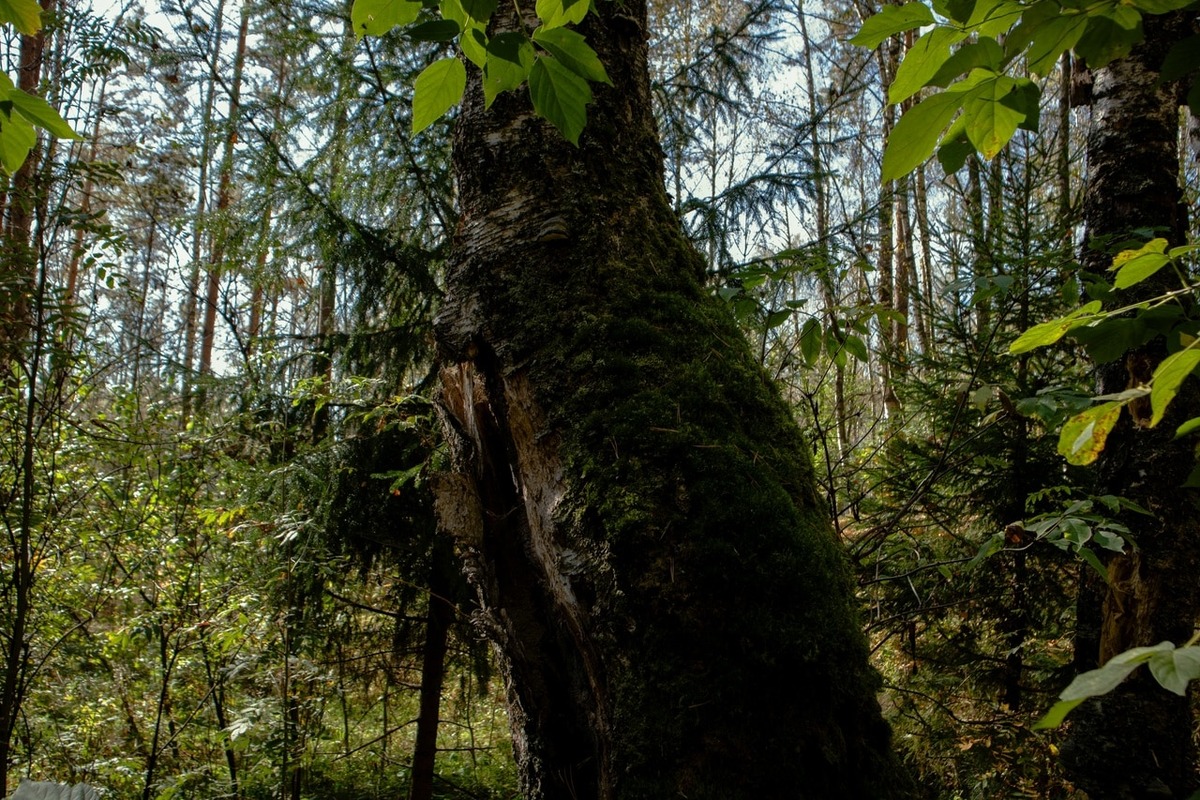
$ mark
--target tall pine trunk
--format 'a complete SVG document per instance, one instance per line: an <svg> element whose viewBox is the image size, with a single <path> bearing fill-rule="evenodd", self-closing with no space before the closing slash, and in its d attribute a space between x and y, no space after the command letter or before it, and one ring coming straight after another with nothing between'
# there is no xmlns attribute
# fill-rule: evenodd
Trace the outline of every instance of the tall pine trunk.
<svg viewBox="0 0 1200 800"><path fill-rule="evenodd" d="M454 535L482 604L481 620L495 643L506 685L518 772L526 798L883 798L903 795L906 784L889 749L889 732L874 696L879 686L856 620L849 570L829 525L803 437L724 306L702 287L704 261L686 241L666 194L648 81L645 2L598 2L599 13L580 26L608 69L613 87L599 87L578 149L533 115L525 95L504 94L485 112L478 74L472 77L453 141L461 214L449 267L447 299L436 323L443 385L441 404L455 471L437 484L437 507L442 528Z"/></svg>
<svg viewBox="0 0 1200 800"><path fill-rule="evenodd" d="M1080 620L1082 635L1077 642L1081 666L1094 666L1129 648L1170 640L1180 645L1192 636L1200 616L1200 516L1196 512L1197 490L1181 488L1194 464L1193 441L1173 438L1179 423L1200 413L1200 394L1189 380L1158 427L1149 428L1150 404L1133 403L1109 438L1100 467L1106 490L1138 502L1155 516L1130 520L1137 548L1110 560L1107 585L1086 582L1081 591ZM1174 87L1159 87L1157 70L1170 44L1190 32L1185 16L1145 18L1146 42L1129 57L1094 72L1092 131L1088 141L1089 183L1083 207L1089 241L1113 241L1141 227L1162 229L1173 245L1182 243L1186 224L1179 185L1177 100ZM1162 689L1146 674L1139 674L1106 696L1090 702L1076 712L1063 760L1075 782L1097 800L1122 800L1147 797L1188 798L1199 786L1189 700ZM1133 349L1099 369L1099 391L1106 394L1146 383L1167 352L1161 339ZM1111 262L1111 253L1086 248L1082 258L1085 268L1101 273ZM1130 294L1152 296L1167 288L1168 269L1159 281L1149 281Z"/></svg>

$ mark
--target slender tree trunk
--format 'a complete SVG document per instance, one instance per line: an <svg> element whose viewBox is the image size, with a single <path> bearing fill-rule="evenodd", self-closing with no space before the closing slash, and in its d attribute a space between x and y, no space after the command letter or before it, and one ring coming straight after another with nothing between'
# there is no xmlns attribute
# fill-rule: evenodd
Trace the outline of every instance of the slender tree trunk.
<svg viewBox="0 0 1200 800"><path fill-rule="evenodd" d="M429 583L429 598L426 616L426 632L422 655L422 668L417 729L412 766L412 777L409 800L432 800L433 796L442 685L446 670L446 658L450 627L454 619L454 608L449 598L453 590L453 555L449 540L439 536L434 546Z"/></svg>
<svg viewBox="0 0 1200 800"><path fill-rule="evenodd" d="M919 166L915 173L915 185L914 194L917 229L921 248L920 271L920 288L917 298L921 321L918 332L919 342L923 352L927 354L932 353L933 328L936 311L935 300L935 288L932 274L931 259L931 235L928 216L927 189L924 166Z"/></svg>
<svg viewBox="0 0 1200 800"><path fill-rule="evenodd" d="M894 182L881 181L878 208L878 226L879 244L877 264L878 269L877 284L878 304L887 309L894 309ZM879 361L879 370L885 413L890 420L897 420L899 411L899 402L892 385L892 364L895 348L895 325L891 320L880 324L881 351ZM885 96L899 63L899 41L894 37L885 42L878 51L883 96ZM895 106L885 102L883 113L882 148L886 148L895 124Z"/></svg>
<svg viewBox="0 0 1200 800"><path fill-rule="evenodd" d="M228 212L232 199L232 185L234 165L234 152L238 139L241 85L243 76L248 30L250 6L246 4L242 9L229 102L229 110L222 163L218 183L215 229L213 233L205 298L199 367L201 381L211 375L213 351L215 343L215 328L221 280L224 270L225 252L229 236ZM207 388L202 384L197 397L197 405L201 410L206 404Z"/></svg>
<svg viewBox="0 0 1200 800"><path fill-rule="evenodd" d="M194 367L199 326L198 319L201 268L204 234L203 226L207 209L209 171L213 141L212 120L220 69L220 53L223 40L225 0L218 0L213 19L212 30L215 37L203 110L196 208L192 233L192 264L185 301L184 324L184 356L182 386L182 421L185 428L190 420L195 379Z"/></svg>
<svg viewBox="0 0 1200 800"><path fill-rule="evenodd" d="M1178 423L1200 414L1200 396L1194 380L1188 380L1160 425L1149 428L1150 404L1133 403L1109 438L1100 466L1106 490L1136 501L1153 513L1155 519L1131 521L1138 549L1113 557L1108 566L1108 585L1084 585L1080 601L1081 631L1098 630L1098 638L1077 640L1081 663L1095 665L1126 649L1167 640L1180 644L1191 638L1200 618L1200 517L1196 512L1197 490L1181 488L1194 464L1193 440L1173 438ZM1172 244L1182 243L1186 228L1178 176L1178 117L1175 87L1158 87L1156 70L1170 45L1190 32L1188 15L1145 16L1146 42L1127 58L1094 72L1092 129L1088 144L1089 180L1083 211L1089 240L1122 235L1140 227L1165 228ZM1104 697L1087 703L1077 711L1062 758L1073 780L1095 800L1123 800L1154 797L1187 798L1200 787L1189 700L1162 689L1147 674L1139 674ZM1128 351L1121 360L1103 365L1098 372L1099 391L1106 394L1145 383L1166 354L1164 342L1158 340ZM1154 295L1171 285L1167 269L1160 280L1151 280L1130 292L1134 300ZM1082 258L1085 269L1104 271L1112 255L1085 247Z"/></svg>
<svg viewBox="0 0 1200 800"><path fill-rule="evenodd" d="M804 66L808 92L808 107L810 119L810 146L813 165L815 206L818 248L821 265L819 276L826 325L836 330L838 325L836 307L837 295L834 277L835 271L830 254L827 183L827 175L824 163L824 150L820 136L820 112L816 96L817 91L812 61L812 45L808 32L803 0L798 0L797 14L804 46ZM838 455L843 458L849 445L845 391L845 366L835 362L834 388L835 420Z"/></svg>
<svg viewBox="0 0 1200 800"><path fill-rule="evenodd" d="M0 260L0 373L7 375L9 365L20 358L30 329L31 300L35 285L38 257L31 240L36 209L39 203L40 145L35 143L25 160L12 177L7 194L7 220L0 240L4 242L6 252ZM42 30L35 34L21 34L17 63L17 89L37 96L41 81L47 34ZM53 10L55 0L41 0L43 11Z"/></svg>
<svg viewBox="0 0 1200 800"><path fill-rule="evenodd" d="M437 321L446 433L456 471L437 483L440 525L457 537L506 681L515 756L524 796L533 800L660 798L887 798L906 792L875 697L878 686L855 618L849 572L818 494L806 444L774 387L770 386L725 306L703 289L704 262L685 239L667 198L648 81L645 2L602 2L580 28L603 60L614 86L599 86L578 149L531 115L526 94L503 94L486 113L478 73L469 82L453 145L462 214L448 271L448 295ZM520 23L509 17L493 23L498 31Z"/></svg>

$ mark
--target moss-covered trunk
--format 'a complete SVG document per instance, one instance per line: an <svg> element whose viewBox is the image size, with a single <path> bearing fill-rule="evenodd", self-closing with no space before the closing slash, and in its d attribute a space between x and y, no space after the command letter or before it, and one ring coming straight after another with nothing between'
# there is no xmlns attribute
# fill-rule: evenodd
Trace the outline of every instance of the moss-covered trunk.
<svg viewBox="0 0 1200 800"><path fill-rule="evenodd" d="M1182 645L1200 624L1200 519L1197 490L1181 488L1195 463L1194 440L1173 438L1180 422L1200 414L1200 393L1189 379L1161 424L1151 429L1149 403L1135 402L1110 436L1100 465L1106 490L1138 502L1155 516L1128 519L1137 548L1110 561L1107 584L1091 578L1081 585L1076 662L1089 669L1128 649L1169 640ZM1084 267L1102 274L1112 261L1109 247L1138 229L1151 229L1181 244L1186 226L1179 181L1177 88L1159 86L1157 70L1171 44L1191 32L1186 15L1146 17L1146 42L1130 56L1094 72L1092 131L1088 143L1089 179L1084 216L1092 248L1084 252ZM1129 800L1142 797L1187 798L1200 787L1189 702L1163 689L1144 670L1111 693L1087 704L1074 714L1068 746L1063 749L1064 763L1073 780L1094 799ZM1099 392L1106 395L1146 383L1166 354L1165 343L1160 339L1131 350L1099 370ZM1168 270L1134 289L1144 300L1172 287L1172 272Z"/></svg>
<svg viewBox="0 0 1200 800"><path fill-rule="evenodd" d="M485 113L477 74L469 86L453 147L462 207L445 305L437 323L443 382L442 403L456 472L441 479L437 504L441 525L456 536L505 676L517 761L528 798L886 798L903 792L876 699L877 682L855 619L850 577L816 490L808 452L788 409L759 369L727 311L702 286L702 263L684 238L666 197L647 77L644 2L605 3L580 29L599 53L615 85L599 88L578 150L532 113L525 96L504 95Z"/></svg>

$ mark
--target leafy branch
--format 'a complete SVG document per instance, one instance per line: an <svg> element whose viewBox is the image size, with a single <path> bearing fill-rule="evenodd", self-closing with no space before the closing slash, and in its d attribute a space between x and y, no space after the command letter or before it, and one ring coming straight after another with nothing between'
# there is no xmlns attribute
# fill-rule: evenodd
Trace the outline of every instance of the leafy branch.
<svg viewBox="0 0 1200 800"><path fill-rule="evenodd" d="M592 0L537 0L535 12L540 24L530 33L523 29L487 35L489 23L498 6L497 0L439 0L437 18L423 3L406 0L355 0L352 10L352 24L357 35L382 36L398 26L410 26L405 34L415 41L456 42L463 56L482 71L485 107L490 107L499 94L527 85L535 112L555 125L562 135L576 146L587 121L586 107L592 100L591 83L611 83L596 53L581 35L565 26L581 23L592 9ZM461 101L466 85L466 65L457 57L446 57L431 64L414 81L412 134L420 133Z"/></svg>
<svg viewBox="0 0 1200 800"><path fill-rule="evenodd" d="M10 174L15 173L24 162L36 142L36 126L59 138L70 139L81 139L54 108L42 98L32 95L17 88L6 74L0 72L0 168ZM36 0L0 0L0 24L10 24L22 35L35 35L42 29L41 8Z"/></svg>
<svg viewBox="0 0 1200 800"><path fill-rule="evenodd" d="M1109 271L1115 273L1113 285L1092 286L1090 291L1104 295L1136 286L1170 265L1175 267L1182 286L1148 300L1103 310L1101 300L1092 300L1063 316L1031 327L1011 344L1010 354L1020 354L1053 344L1068 335L1080 340L1097 361L1110 361L1129 348L1139 346L1158 336L1164 337L1169 351L1146 384L1132 387L1119 393L1092 398L1096 404L1072 416L1062 427L1057 451L1071 464L1084 465L1093 462L1103 450L1109 434L1118 421L1122 410L1148 397L1150 412L1148 419L1138 410L1138 422L1148 427L1157 427L1185 379L1200 367L1200 321L1187 313L1192 304L1184 304L1185 298L1194 297L1200 286L1190 280L1179 262L1200 250L1200 245L1194 244L1167 249L1167 240L1157 237L1140 248L1121 251L1114 259ZM1175 436L1185 436L1200 429L1200 416L1179 424ZM1200 481L1200 469L1187 481L1190 486Z"/></svg>
<svg viewBox="0 0 1200 800"><path fill-rule="evenodd" d="M1160 685L1180 696L1185 696L1189 681L1200 680L1200 633L1196 633L1182 648L1166 640L1154 646L1133 648L1115 656L1098 669L1085 672L1077 676L1060 695L1060 699L1043 718L1033 725L1033 729L1050 729L1058 727L1073 709L1089 698L1106 694L1114 689L1142 664L1147 664L1151 673Z"/></svg>
<svg viewBox="0 0 1200 800"><path fill-rule="evenodd" d="M956 172L973 151L992 159L1019 129L1038 130L1041 87L1025 74L1010 74L1022 59L1026 72L1045 78L1065 52L1073 52L1095 69L1125 56L1143 39L1142 14L1160 14L1190 6L1195 0L971 0L932 0L931 5L916 1L888 7L867 19L850 43L874 49L894 35L929 27L908 50L889 87L887 102L898 105L928 88L939 89L908 109L895 128L883 156L882 178L885 182L905 176L936 154L947 173ZM1181 41L1167 56L1160 79L1170 82L1200 70L1200 36ZM1200 90L1194 87L1188 99L1194 109L1200 109Z"/></svg>

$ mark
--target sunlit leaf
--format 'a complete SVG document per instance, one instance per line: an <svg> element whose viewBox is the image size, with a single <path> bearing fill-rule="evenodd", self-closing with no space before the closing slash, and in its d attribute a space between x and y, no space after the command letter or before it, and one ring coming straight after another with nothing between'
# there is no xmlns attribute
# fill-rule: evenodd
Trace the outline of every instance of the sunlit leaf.
<svg viewBox="0 0 1200 800"><path fill-rule="evenodd" d="M951 46L965 38L965 32L950 27L940 26L922 35L907 52L895 75L888 94L889 103L899 103L916 93L935 76L951 56Z"/></svg>
<svg viewBox="0 0 1200 800"><path fill-rule="evenodd" d="M422 3L408 0L354 0L351 12L351 19L354 31L360 39L363 35L381 36L399 25L407 25L416 20L422 8Z"/></svg>
<svg viewBox="0 0 1200 800"><path fill-rule="evenodd" d="M19 115L8 115L0 111L0 165L10 174L15 173L19 168L36 142L36 133L34 127L27 121Z"/></svg>
<svg viewBox="0 0 1200 800"><path fill-rule="evenodd" d="M963 102L963 98L959 93L945 92L927 97L904 114L893 130L885 151L882 167L882 180L886 182L906 175L925 162L932 154L944 130Z"/></svg>
<svg viewBox="0 0 1200 800"><path fill-rule="evenodd" d="M583 21L591 7L591 0L577 0L577 2L564 2L564 0L537 0L535 8L537 16L541 22L544 29L558 28L570 24L578 24Z"/></svg>
<svg viewBox="0 0 1200 800"><path fill-rule="evenodd" d="M1025 115L1002 102L1015 86L1013 79L1000 75L979 85L962 105L968 139L986 159L994 158L1013 136Z"/></svg>
<svg viewBox="0 0 1200 800"><path fill-rule="evenodd" d="M1063 317L1033 326L1026 331L1011 344L1009 350L1010 354L1019 354L1058 342L1070 329L1089 322L1101 308L1101 301L1093 301Z"/></svg>
<svg viewBox="0 0 1200 800"><path fill-rule="evenodd" d="M466 71L463 64L458 58L443 58L433 63L419 74L414 83L412 126L413 134L419 133L443 115L461 99L466 86Z"/></svg>
<svg viewBox="0 0 1200 800"><path fill-rule="evenodd" d="M848 41L852 44L873 49L892 35L935 23L933 12L922 2L910 2L899 6L887 5L878 13L867 19L857 34Z"/></svg>
<svg viewBox="0 0 1200 800"><path fill-rule="evenodd" d="M1152 411L1151 427L1157 425L1161 420L1168 406L1177 394L1184 379L1191 375L1200 364L1200 348L1192 347L1170 355L1159 364L1154 373L1150 395Z"/></svg>
<svg viewBox="0 0 1200 800"><path fill-rule="evenodd" d="M0 0L0 24L7 23L12 24L18 32L29 35L37 33L41 28L41 8L37 0Z"/></svg>
<svg viewBox="0 0 1200 800"><path fill-rule="evenodd" d="M1070 463L1076 465L1085 465L1094 461L1103 450L1108 436L1115 425L1125 404L1121 402L1110 402L1093 407L1069 419L1062 429L1058 445L1058 452Z"/></svg>

